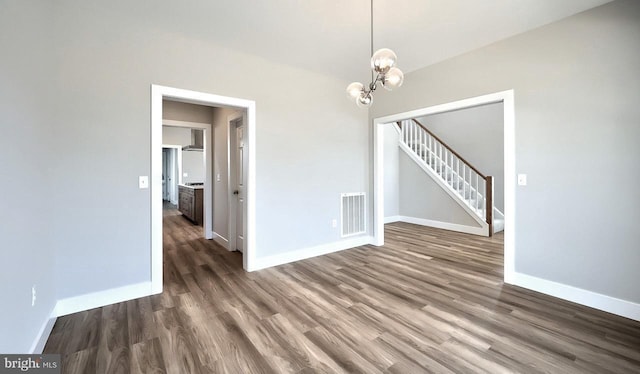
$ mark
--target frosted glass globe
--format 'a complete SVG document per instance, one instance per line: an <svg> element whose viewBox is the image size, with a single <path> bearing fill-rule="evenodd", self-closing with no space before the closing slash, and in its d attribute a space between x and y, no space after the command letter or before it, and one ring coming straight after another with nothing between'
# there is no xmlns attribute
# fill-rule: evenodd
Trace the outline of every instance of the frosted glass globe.
<svg viewBox="0 0 640 374"><path fill-rule="evenodd" d="M346 90L348 97L353 100L357 100L360 96L364 89L364 85L362 83L356 82L352 82L354 83L349 84Z"/></svg>
<svg viewBox="0 0 640 374"><path fill-rule="evenodd" d="M391 50L386 48L382 48L374 53L371 59L371 68L378 73L385 73L391 68L395 66L397 59L396 54Z"/></svg>
<svg viewBox="0 0 640 374"><path fill-rule="evenodd" d="M364 94L364 92L357 98L356 103L358 107L367 107L371 106L373 99L372 101L372 96L369 92L369 94Z"/></svg>
<svg viewBox="0 0 640 374"><path fill-rule="evenodd" d="M403 72L399 69L395 67L392 67L385 73L382 82L383 87L389 91L401 86L403 82L404 78Z"/></svg>

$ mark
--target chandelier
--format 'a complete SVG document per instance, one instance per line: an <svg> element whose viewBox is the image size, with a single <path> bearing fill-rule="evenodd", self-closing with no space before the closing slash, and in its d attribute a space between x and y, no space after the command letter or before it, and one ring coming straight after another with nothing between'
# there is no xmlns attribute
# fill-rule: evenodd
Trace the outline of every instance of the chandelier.
<svg viewBox="0 0 640 374"><path fill-rule="evenodd" d="M397 57L393 51L387 48L380 49L373 53L373 0L370 1L370 16L371 20L370 25L370 42L371 64L371 82L365 87L361 82L354 82L348 85L347 90L348 97L356 102L359 107L369 107L373 101L372 93L376 90L378 82L384 88L390 91L402 85L404 78L402 71L396 67Z"/></svg>

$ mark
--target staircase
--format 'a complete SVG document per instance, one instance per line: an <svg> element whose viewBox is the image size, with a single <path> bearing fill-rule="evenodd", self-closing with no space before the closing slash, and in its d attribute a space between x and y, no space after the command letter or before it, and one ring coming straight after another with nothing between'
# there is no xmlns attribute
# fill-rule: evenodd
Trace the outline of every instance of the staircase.
<svg viewBox="0 0 640 374"><path fill-rule="evenodd" d="M397 129L400 133L399 142L399 147L446 191L450 196L478 222L485 236L490 236L504 229L504 215L493 205L493 177L484 175L418 121L412 119L403 121L397 123Z"/></svg>

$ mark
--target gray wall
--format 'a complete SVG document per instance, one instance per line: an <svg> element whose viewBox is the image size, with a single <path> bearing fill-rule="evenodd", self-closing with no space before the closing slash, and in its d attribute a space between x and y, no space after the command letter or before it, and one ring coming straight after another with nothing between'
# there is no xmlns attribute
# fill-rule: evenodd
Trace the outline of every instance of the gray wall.
<svg viewBox="0 0 640 374"><path fill-rule="evenodd" d="M486 105L427 116L419 119L421 123L446 143L481 172L486 175L494 177L494 196L495 206L504 213L504 131L503 108L502 103Z"/></svg>
<svg viewBox="0 0 640 374"><path fill-rule="evenodd" d="M401 150L399 156L399 184L400 188L399 195L399 213L403 216L476 227L481 227L459 204L412 160L405 152Z"/></svg>
<svg viewBox="0 0 640 374"><path fill-rule="evenodd" d="M206 106L167 100L163 100L163 119L210 124L212 123L212 115L214 108Z"/></svg>
<svg viewBox="0 0 640 374"><path fill-rule="evenodd" d="M56 103L65 119L56 124L55 151L62 156L53 163L56 191L51 198L55 211L64 211L67 217L53 224L53 245L60 248L57 266L66 270L59 274L58 296L62 298L148 281L150 277L150 191L137 189L137 176L150 174L150 85L157 84L255 100L257 108L256 146L257 172L257 258L341 240L338 231L330 226L330 220L339 216L340 192L367 191L369 177L366 113L344 98L345 81L279 64L219 46L209 40L206 33L197 36L165 31L161 26L131 15L129 2L75 1L60 0L50 16L55 22L56 49L60 51ZM150 11L169 12L174 3L165 0L146 5ZM175 18L174 29L193 29L192 19ZM225 32L208 23L207 32ZM306 87L313 87L313 101L308 98Z"/></svg>
<svg viewBox="0 0 640 374"><path fill-rule="evenodd" d="M516 188L516 271L549 280L634 302L640 302L639 241L640 206L637 196L640 174L638 163L640 159L640 76L637 71L640 64L640 1L617 1L409 74L403 87L394 92L376 92L376 101L370 116L377 117L510 89L515 91L516 145L516 172L528 174L528 186Z"/></svg>
<svg viewBox="0 0 640 374"><path fill-rule="evenodd" d="M163 126L162 142L166 145L180 145L182 146L190 144L191 140L191 132L189 128L176 127L172 126Z"/></svg>
<svg viewBox="0 0 640 374"><path fill-rule="evenodd" d="M45 39L52 26L51 15L52 10L50 2L20 1L1 1L0 6L0 142L0 167L3 216L0 226L0 263L0 353L27 353L44 322L48 319L56 301L55 257L56 249L51 245L52 233L52 220L64 220L64 211L53 209L52 196L58 187L52 182L53 174L51 170L53 164L52 141L55 132L56 108L52 99L57 94L53 88L54 65L50 56L55 53L50 42ZM34 284L37 290L36 306L31 307L31 288ZM68 235L78 235L69 229Z"/></svg>

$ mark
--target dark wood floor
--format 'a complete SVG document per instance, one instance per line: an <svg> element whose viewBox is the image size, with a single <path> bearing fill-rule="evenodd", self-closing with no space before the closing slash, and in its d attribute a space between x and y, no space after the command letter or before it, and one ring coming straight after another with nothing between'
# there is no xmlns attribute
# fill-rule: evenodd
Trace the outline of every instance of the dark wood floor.
<svg viewBox="0 0 640 374"><path fill-rule="evenodd" d="M58 318L44 352L62 354L64 373L330 373L349 372L372 373L496 373L511 372L534 373L640 373L640 323L515 287L502 285L502 235L485 238L400 223L386 226L387 244L383 247L366 246L253 273L244 273L240 253L229 253L212 242L200 238L201 230L172 210L165 215L165 292L161 294Z"/></svg>

